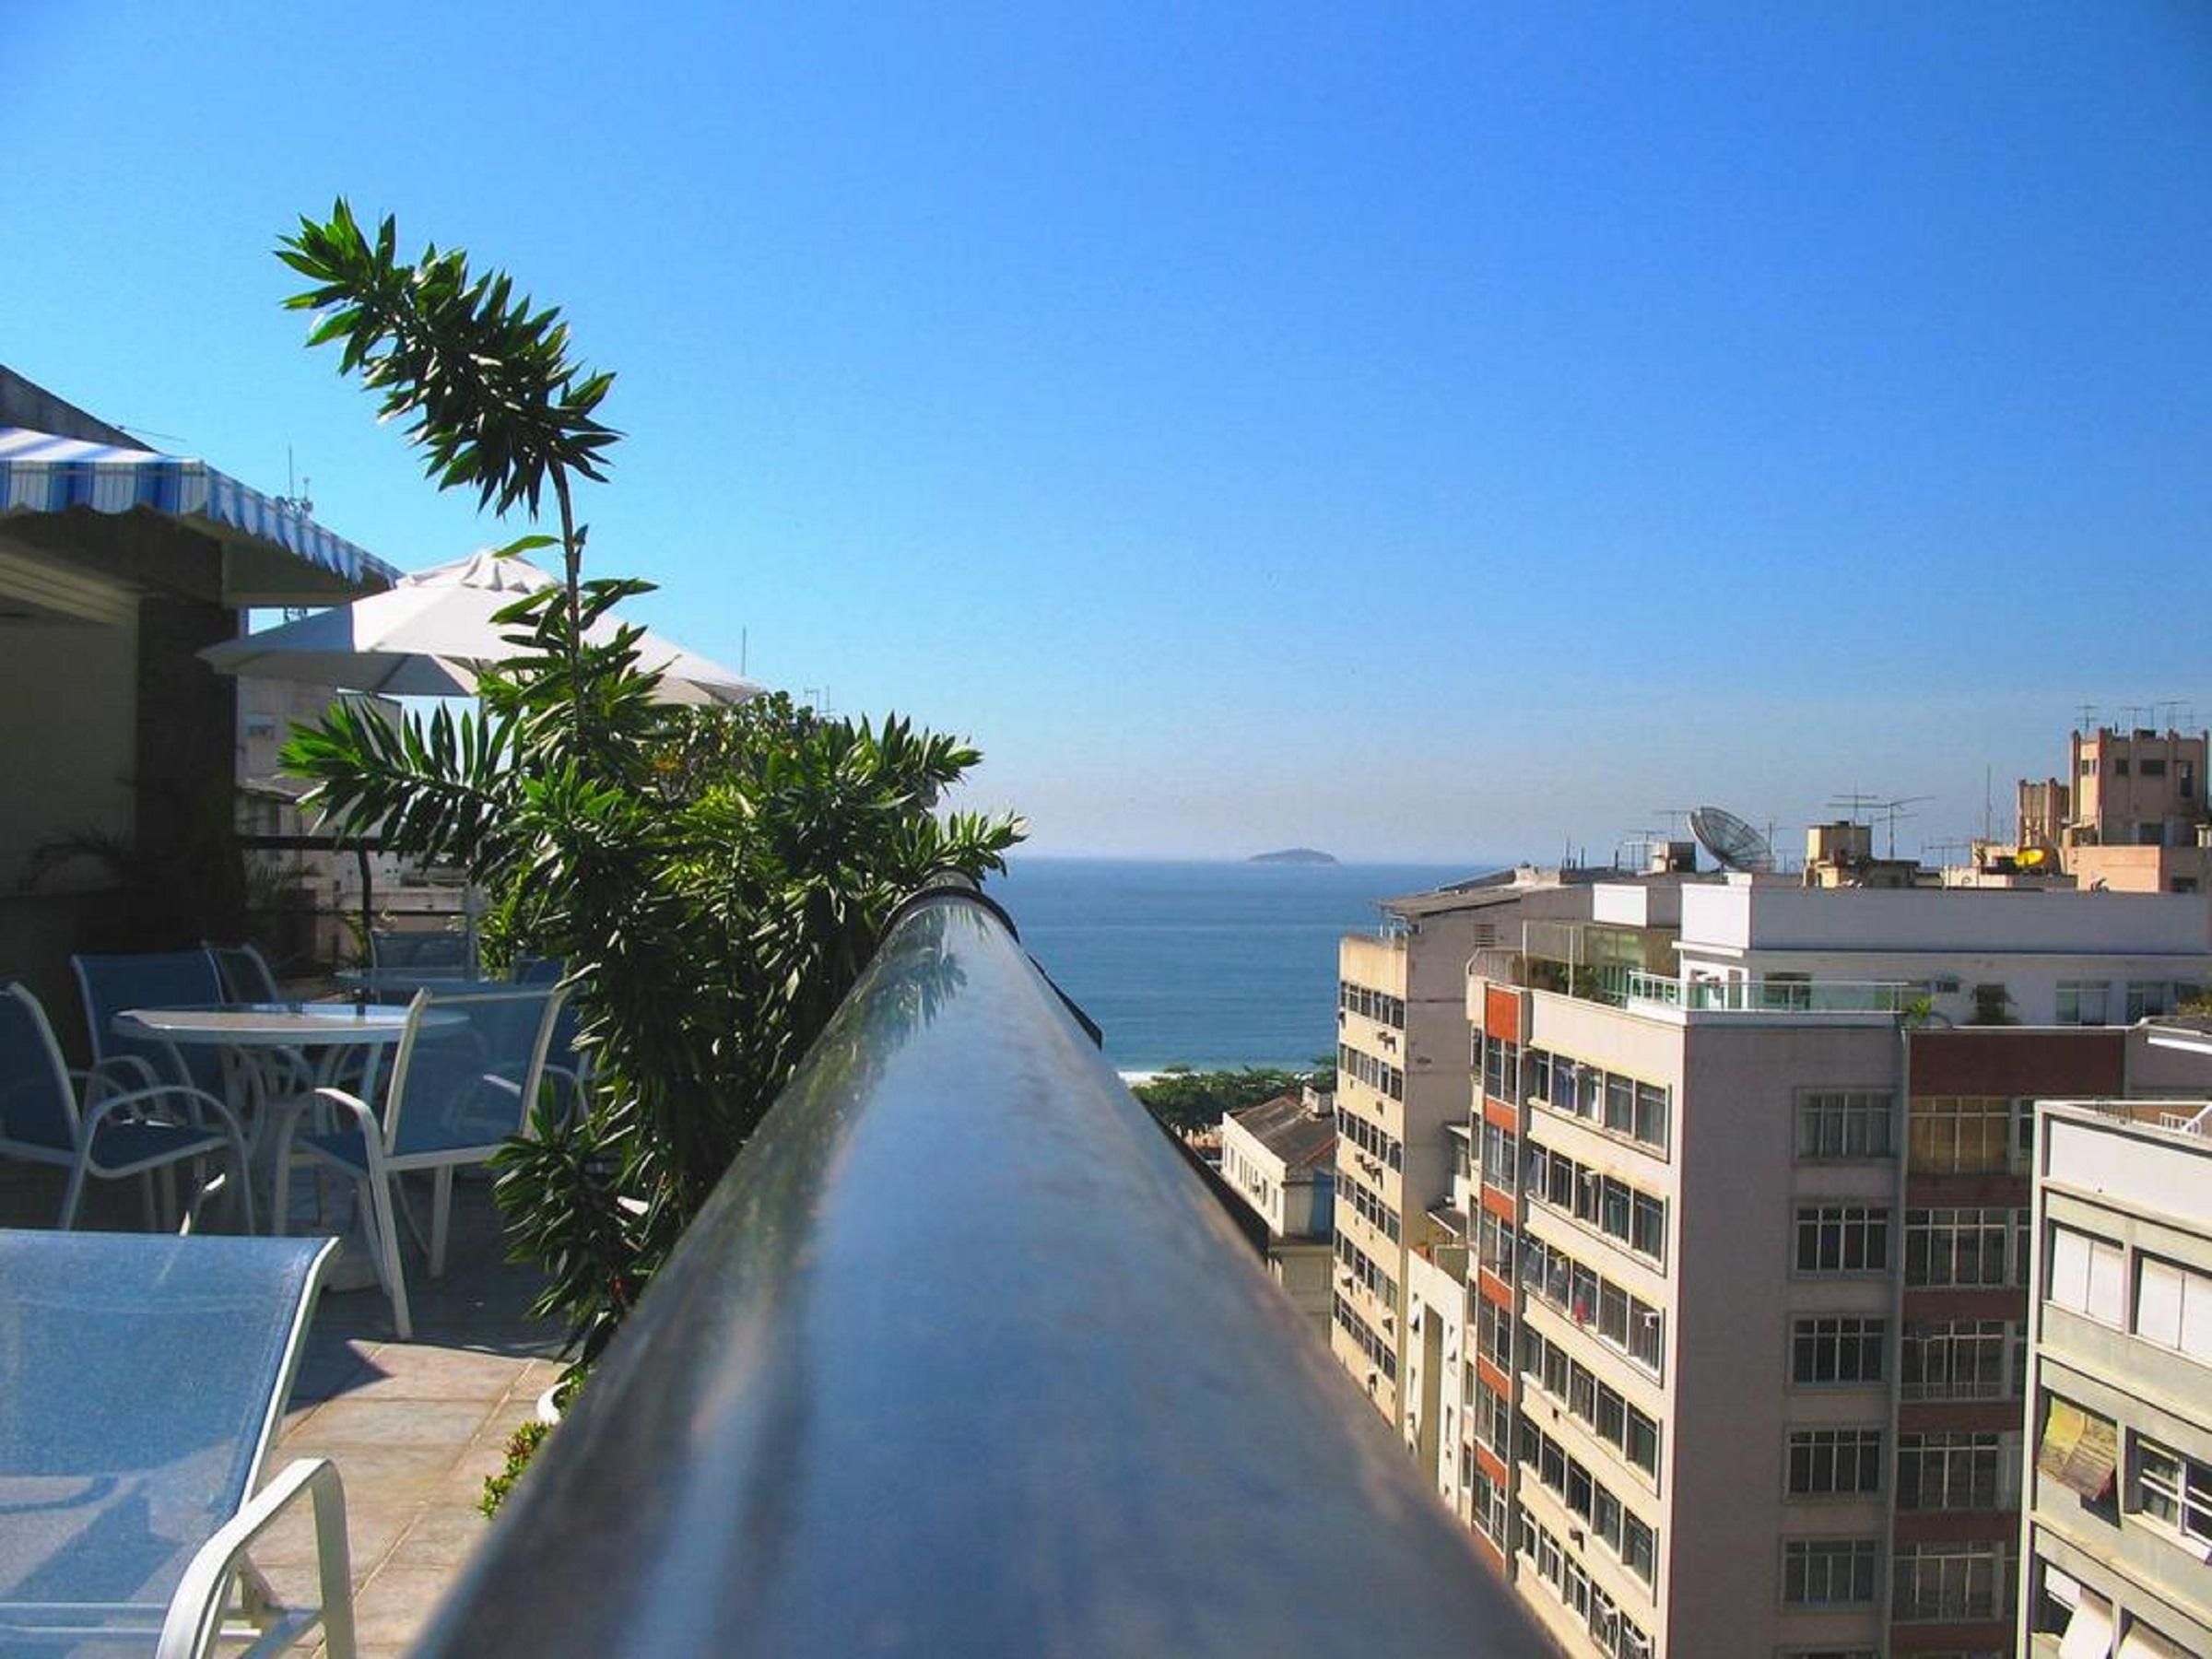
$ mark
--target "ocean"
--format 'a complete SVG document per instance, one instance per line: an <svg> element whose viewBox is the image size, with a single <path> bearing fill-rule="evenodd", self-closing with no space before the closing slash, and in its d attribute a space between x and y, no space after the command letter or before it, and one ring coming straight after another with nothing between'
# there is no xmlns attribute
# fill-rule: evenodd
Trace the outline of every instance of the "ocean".
<svg viewBox="0 0 2212 1659"><path fill-rule="evenodd" d="M1026 949L1104 1031L1106 1057L1123 1071L1155 1070L1179 1063L1207 1070L1255 1065L1300 1069L1334 1052L1337 939L1346 933L1371 932L1378 924L1377 901L1467 877L1482 866L1277 865L1025 857L1017 854L1007 876L988 881L986 889L1012 916Z"/></svg>

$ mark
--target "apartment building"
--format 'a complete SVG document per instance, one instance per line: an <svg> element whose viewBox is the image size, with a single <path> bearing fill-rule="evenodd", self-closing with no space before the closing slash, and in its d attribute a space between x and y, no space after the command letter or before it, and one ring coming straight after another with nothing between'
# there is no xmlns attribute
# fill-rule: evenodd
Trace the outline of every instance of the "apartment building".
<svg viewBox="0 0 2212 1659"><path fill-rule="evenodd" d="M1431 892L1384 901L1382 928L1373 935L1349 935L1340 942L1335 1197L1335 1285L1332 1299L1332 1349L1393 1426L1402 1426L1409 1259L1458 1241L1430 1211L1449 1206L1455 1154L1446 1130L1467 1121L1469 1048L1464 1000L1467 965L1477 953L1517 944L1524 921L1573 915L1585 907L1597 873L1523 866Z"/></svg>
<svg viewBox="0 0 2212 1659"><path fill-rule="evenodd" d="M1522 953L1480 959L1467 984L1478 1077L1470 1127L1471 1310L1463 1322L1459 1465L1446 1489L1567 1652L1613 1655L2002 1655L2013 1646L2029 1255L2027 1157L2038 1093L2119 1093L2126 1076L2128 1004L2185 997L2212 966L2205 900L2191 897L1945 889L1809 889L1734 877L1725 881L1592 890L1582 931L1671 935L1676 971L1575 971L1561 955L1619 962L1621 947L1572 938L1576 924L1524 927Z"/></svg>
<svg viewBox="0 0 2212 1659"><path fill-rule="evenodd" d="M2023 1579L2018 1652L2038 1659L2176 1659L2212 1651L2212 1103L2202 1099L2044 1103L2035 1118L2033 1149L2034 1296L2028 1361L2029 1440L2019 1475L2026 1499L2021 1550ZM2212 1043L2195 1035L2201 1056L2212 1067Z"/></svg>
<svg viewBox="0 0 2212 1659"><path fill-rule="evenodd" d="M1328 1340L1332 1290L1333 1162L1335 1134L1332 1096L1308 1087L1297 1094L1281 1096L1225 1115L1220 1125L1220 1173L1228 1186L1266 1223L1268 1270L1322 1340Z"/></svg>
<svg viewBox="0 0 2212 1659"><path fill-rule="evenodd" d="M2018 847L2058 860L2080 888L2146 892L2203 891L2208 859L2212 859L2212 809L2206 799L2207 735L2143 728L2125 731L2101 726L2070 734L2067 777L2019 782Z"/></svg>

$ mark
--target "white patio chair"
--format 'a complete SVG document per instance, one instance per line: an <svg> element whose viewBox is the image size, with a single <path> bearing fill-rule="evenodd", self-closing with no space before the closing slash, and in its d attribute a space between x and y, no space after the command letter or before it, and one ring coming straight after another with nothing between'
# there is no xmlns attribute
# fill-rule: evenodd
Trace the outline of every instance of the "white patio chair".
<svg viewBox="0 0 2212 1659"><path fill-rule="evenodd" d="M523 1132L543 1077L547 1051L563 994L558 986L532 985L451 995L421 991L410 1005L408 1027L398 1046L382 1111L349 1092L327 1086L290 1104L282 1115L276 1144L275 1225L286 1225L292 1147L341 1171L359 1184L380 1278L392 1300L396 1333L403 1341L413 1335L395 1223L402 1214L416 1227L398 1182L408 1171L429 1171L433 1179L432 1223L426 1248L431 1277L442 1276L454 1169L487 1162L506 1138ZM336 1108L340 1130L298 1135L302 1112L318 1100Z"/></svg>
<svg viewBox="0 0 2212 1659"><path fill-rule="evenodd" d="M6 1334L6 1398L0 1405L0 1653L146 1654L160 1659L199 1659L221 1642L251 1641L245 1654L273 1654L320 1629L331 1659L353 1659L354 1631L343 1490L335 1467L324 1459L296 1460L263 1487L262 1472L285 1411L304 1332L334 1241L0 1231L0 1331ZM307 1608L279 1607L249 1555L260 1535L305 1494L313 1504L321 1605Z"/></svg>
<svg viewBox="0 0 2212 1659"><path fill-rule="evenodd" d="M89 1178L143 1177L228 1149L232 1174L222 1181L250 1232L253 1216L246 1140L236 1117L225 1102L183 1082L141 1082L145 1073L137 1062L72 1074L37 998L18 983L0 987L0 1154L69 1169L57 1227L73 1228ZM218 1182L208 1182L183 1210L184 1230L194 1226L200 1203ZM150 1181L147 1195L149 1219L153 1208Z"/></svg>

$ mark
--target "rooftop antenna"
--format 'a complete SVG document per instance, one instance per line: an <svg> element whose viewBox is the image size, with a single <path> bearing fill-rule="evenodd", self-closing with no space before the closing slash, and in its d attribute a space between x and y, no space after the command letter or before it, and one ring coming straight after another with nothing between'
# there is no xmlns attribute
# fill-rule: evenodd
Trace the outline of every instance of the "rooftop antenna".
<svg viewBox="0 0 2212 1659"><path fill-rule="evenodd" d="M1692 833L1724 869L1747 873L1772 873L1774 863L1771 843L1756 828L1735 814L1712 805L1693 809L1688 816Z"/></svg>
<svg viewBox="0 0 2212 1659"><path fill-rule="evenodd" d="M1843 807L1857 815L1863 812L1868 815L1869 826L1873 815L1879 814L1886 818L1888 826L1885 858L1895 859L1895 826L1900 818L1910 818L1917 816L1907 808L1935 798L1931 795L1888 798L1860 792L1853 792L1830 798L1830 805Z"/></svg>
<svg viewBox="0 0 2212 1659"><path fill-rule="evenodd" d="M2177 729L2175 725L2176 718L2184 700L2179 699L2161 700L2158 706L2165 711L2164 719L2164 728L2169 731Z"/></svg>
<svg viewBox="0 0 2212 1659"><path fill-rule="evenodd" d="M2094 704L2086 701L2079 705L2077 720L2078 729L2086 735L2095 730L2095 722L2098 711Z"/></svg>
<svg viewBox="0 0 2212 1659"><path fill-rule="evenodd" d="M285 495L277 499L277 504L303 516L312 515L313 504L307 492L312 486L312 479L295 477L293 446L288 442L287 449L288 488Z"/></svg>
<svg viewBox="0 0 2212 1659"><path fill-rule="evenodd" d="M1680 840L1683 825L1695 808L1679 808L1664 807L1650 809L1664 822L1668 839Z"/></svg>

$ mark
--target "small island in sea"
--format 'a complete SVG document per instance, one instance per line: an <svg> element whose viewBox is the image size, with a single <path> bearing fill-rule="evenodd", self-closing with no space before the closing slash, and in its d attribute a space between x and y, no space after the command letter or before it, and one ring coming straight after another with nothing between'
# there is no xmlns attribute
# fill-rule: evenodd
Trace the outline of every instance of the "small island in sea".
<svg viewBox="0 0 2212 1659"><path fill-rule="evenodd" d="M1280 864L1330 865L1337 865L1339 861L1328 853L1310 848L1297 847L1253 855L1247 862L1257 864Z"/></svg>

